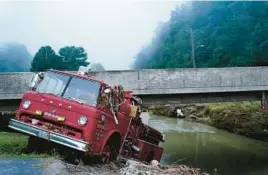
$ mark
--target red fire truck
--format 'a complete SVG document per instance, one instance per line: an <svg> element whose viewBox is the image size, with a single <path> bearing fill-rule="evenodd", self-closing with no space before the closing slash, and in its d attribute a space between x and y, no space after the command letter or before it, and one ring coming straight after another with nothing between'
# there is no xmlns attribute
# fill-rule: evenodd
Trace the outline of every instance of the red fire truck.
<svg viewBox="0 0 268 175"><path fill-rule="evenodd" d="M43 73L39 73L34 76L33 83L30 90L25 92L18 110L14 119L11 119L8 126L10 128L30 136L29 141L29 145L47 147L47 143L52 143L76 152L75 154L84 157L98 156L104 163L115 159L119 156L130 157L142 161L149 162L154 159L160 161L163 151L159 144L164 141L163 135L158 131L143 123L140 116L142 108L142 103L140 99L132 95L131 91L124 91L123 86L110 86L102 81L97 80L92 77L86 72L81 71L75 72L69 72L53 70L52 69Z"/></svg>

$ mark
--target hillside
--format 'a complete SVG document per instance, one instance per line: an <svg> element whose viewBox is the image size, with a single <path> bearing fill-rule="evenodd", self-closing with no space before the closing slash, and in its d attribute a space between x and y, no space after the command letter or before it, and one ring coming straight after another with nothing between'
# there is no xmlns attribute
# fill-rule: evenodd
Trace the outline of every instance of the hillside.
<svg viewBox="0 0 268 175"><path fill-rule="evenodd" d="M155 31L155 35L150 44L142 48L137 55L132 67L137 69L142 68L184 68L193 67L192 58L192 45L195 52L196 67L220 67L243 66L251 66L268 65L268 2L259 2L225 1L201 2L197 1L192 3L187 2L173 10L170 17L170 20L159 25Z"/></svg>

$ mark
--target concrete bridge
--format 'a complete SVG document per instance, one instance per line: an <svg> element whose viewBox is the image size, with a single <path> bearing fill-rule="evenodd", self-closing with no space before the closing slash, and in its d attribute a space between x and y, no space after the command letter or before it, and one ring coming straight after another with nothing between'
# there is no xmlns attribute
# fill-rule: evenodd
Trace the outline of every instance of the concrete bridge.
<svg viewBox="0 0 268 175"><path fill-rule="evenodd" d="M134 93L142 99L144 104L148 105L153 104L176 104L197 103L243 101L253 101L260 100L264 106L268 101L267 93L268 89L268 67L234 67L232 68L211 68L189 69L168 69L146 70L107 71L97 72L92 72L91 75L112 85L119 84L123 85L125 89L133 90ZM0 75L0 111L8 111L16 109L24 92L28 89L28 85L33 77L33 73L4 73Z"/></svg>

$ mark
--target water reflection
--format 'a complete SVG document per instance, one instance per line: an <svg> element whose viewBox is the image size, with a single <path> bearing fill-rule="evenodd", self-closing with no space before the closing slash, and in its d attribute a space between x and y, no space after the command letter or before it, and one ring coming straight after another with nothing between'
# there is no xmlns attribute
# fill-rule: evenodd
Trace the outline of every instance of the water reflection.
<svg viewBox="0 0 268 175"><path fill-rule="evenodd" d="M43 170L36 166L34 165L37 165L43 162L43 160L41 159L34 159L36 158L26 159L21 158L15 159L5 159L1 158L0 161L0 174L3 175L19 175L23 174L28 175L32 175L41 174Z"/></svg>
<svg viewBox="0 0 268 175"><path fill-rule="evenodd" d="M180 119L176 119L153 116L149 121L149 125L156 128L162 132L166 133L166 143L164 143L165 152L161 163L172 163L178 161L182 164L190 165L194 167L198 167L210 173L217 169L217 174L268 174L268 151L268 143L251 139L230 133L211 127L202 124L189 122Z"/></svg>

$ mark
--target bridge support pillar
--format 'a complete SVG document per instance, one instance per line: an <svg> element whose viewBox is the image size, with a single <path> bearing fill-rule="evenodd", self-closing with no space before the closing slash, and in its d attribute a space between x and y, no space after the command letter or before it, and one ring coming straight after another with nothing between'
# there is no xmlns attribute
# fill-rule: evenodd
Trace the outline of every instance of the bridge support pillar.
<svg viewBox="0 0 268 175"><path fill-rule="evenodd" d="M268 108L268 92L267 91L263 91L262 94L261 107L263 109L267 110Z"/></svg>

